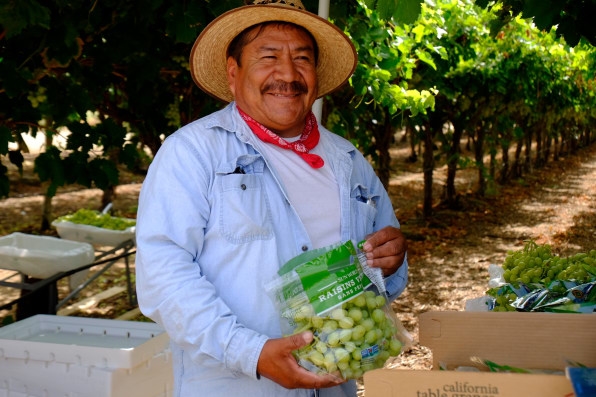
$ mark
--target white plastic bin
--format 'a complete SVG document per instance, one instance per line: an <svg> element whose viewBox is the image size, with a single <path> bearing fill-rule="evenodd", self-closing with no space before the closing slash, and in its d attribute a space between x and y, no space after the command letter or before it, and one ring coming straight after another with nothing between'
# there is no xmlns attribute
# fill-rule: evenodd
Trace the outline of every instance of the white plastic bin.
<svg viewBox="0 0 596 397"><path fill-rule="evenodd" d="M158 324L141 322L46 315L37 315L0 328L0 397L6 396L61 397L167 397L172 395L173 378L168 336Z"/></svg>
<svg viewBox="0 0 596 397"><path fill-rule="evenodd" d="M59 236L64 239L89 243L102 246L116 246L128 240L134 240L135 234L135 226L132 226L124 230L114 230L83 224L77 224L72 222L56 220L57 221L52 222L52 226L55 227Z"/></svg>
<svg viewBox="0 0 596 397"><path fill-rule="evenodd" d="M31 277L43 279L60 272L67 271L92 263L95 257L95 249L91 244L67 240L50 236L39 236L16 232L0 238L0 268L18 271Z"/></svg>

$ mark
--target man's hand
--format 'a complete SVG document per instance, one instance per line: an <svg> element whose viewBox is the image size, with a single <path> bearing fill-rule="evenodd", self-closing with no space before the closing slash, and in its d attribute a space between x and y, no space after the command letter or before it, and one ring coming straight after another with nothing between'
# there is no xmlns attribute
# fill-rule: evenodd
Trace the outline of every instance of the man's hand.
<svg viewBox="0 0 596 397"><path fill-rule="evenodd" d="M368 236L362 248L363 251L366 255L368 266L381 268L384 276L388 276L396 272L399 267L403 264L407 249L407 243L403 234L399 228L388 226Z"/></svg>
<svg viewBox="0 0 596 397"><path fill-rule="evenodd" d="M268 378L286 388L291 389L299 388L314 389L330 387L338 385L345 382L342 378L331 375L318 375L307 370L298 365L297 361L292 354L292 351L308 345L313 339L313 335L309 330L292 336L281 338L268 340L263 347L257 365L257 371L260 375Z"/></svg>

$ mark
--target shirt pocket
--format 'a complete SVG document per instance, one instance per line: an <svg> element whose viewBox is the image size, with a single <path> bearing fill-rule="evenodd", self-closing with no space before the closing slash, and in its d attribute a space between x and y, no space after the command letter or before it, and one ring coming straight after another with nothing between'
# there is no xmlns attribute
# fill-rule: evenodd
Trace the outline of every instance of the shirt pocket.
<svg viewBox="0 0 596 397"><path fill-rule="evenodd" d="M374 232L376 224L375 223L377 212L376 205L379 199L379 194L372 194L366 186L359 184L357 184L352 187L350 194L350 198L352 223L353 237L360 239Z"/></svg>
<svg viewBox="0 0 596 397"><path fill-rule="evenodd" d="M263 186L262 174L231 173L221 176L221 181L219 215L220 229L223 236L230 242L239 244L257 240L269 239L273 237L271 210L266 192Z"/></svg>

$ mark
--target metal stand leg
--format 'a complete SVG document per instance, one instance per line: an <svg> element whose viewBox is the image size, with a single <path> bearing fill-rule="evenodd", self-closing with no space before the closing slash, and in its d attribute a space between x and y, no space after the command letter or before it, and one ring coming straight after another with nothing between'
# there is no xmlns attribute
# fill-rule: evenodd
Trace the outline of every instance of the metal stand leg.
<svg viewBox="0 0 596 397"><path fill-rule="evenodd" d="M137 299L133 297L133 293L129 259L128 257L133 253L134 243L130 240L127 241L112 249L104 252L96 256L96 260L90 267L104 264L104 266L83 283L76 288L56 305L56 311L67 303L71 299L75 297L86 287L108 270L120 259L124 259L126 267L127 287L130 305L134 305ZM123 254L115 255L119 250L123 250Z"/></svg>

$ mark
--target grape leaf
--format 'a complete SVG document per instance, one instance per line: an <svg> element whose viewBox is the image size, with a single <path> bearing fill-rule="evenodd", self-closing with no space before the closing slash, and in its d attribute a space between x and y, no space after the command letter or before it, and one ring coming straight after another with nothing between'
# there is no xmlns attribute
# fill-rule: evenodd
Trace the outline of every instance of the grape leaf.
<svg viewBox="0 0 596 397"><path fill-rule="evenodd" d="M393 15L394 20L399 24L411 24L415 22L418 18L421 12L422 8L422 4L421 0L401 0L397 2L397 6Z"/></svg>
<svg viewBox="0 0 596 397"><path fill-rule="evenodd" d="M50 12L48 8L41 5L36 1L29 0L7 1L0 9L0 24L4 29L6 33L6 38L10 38L17 35L29 26L40 26L49 30L50 22Z"/></svg>
<svg viewBox="0 0 596 397"><path fill-rule="evenodd" d="M553 1L537 0L526 0L521 14L526 17L533 16L533 21L540 30L550 30L551 27L559 22L560 18L560 9L553 4Z"/></svg>

